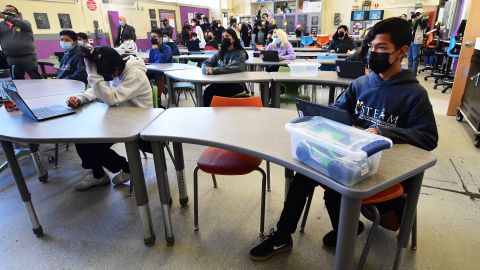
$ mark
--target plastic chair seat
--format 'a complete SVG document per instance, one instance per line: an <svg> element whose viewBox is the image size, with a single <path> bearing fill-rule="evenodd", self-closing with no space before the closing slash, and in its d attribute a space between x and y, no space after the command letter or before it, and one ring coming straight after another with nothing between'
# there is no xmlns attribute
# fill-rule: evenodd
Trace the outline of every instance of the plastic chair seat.
<svg viewBox="0 0 480 270"><path fill-rule="evenodd" d="M251 156L236 152L219 148L212 147L208 147L201 155L197 162L198 167L203 171L207 173L213 174L224 175L242 175L247 174L253 171L258 168L262 161L262 160Z"/></svg>
<svg viewBox="0 0 480 270"><path fill-rule="evenodd" d="M401 196L404 192L403 186L401 184L397 184L393 186L374 195L362 201L362 205L366 205L375 204L388 201L397 198Z"/></svg>
<svg viewBox="0 0 480 270"><path fill-rule="evenodd" d="M187 82L175 82L173 85L173 89L178 90L195 90L195 86L191 83Z"/></svg>

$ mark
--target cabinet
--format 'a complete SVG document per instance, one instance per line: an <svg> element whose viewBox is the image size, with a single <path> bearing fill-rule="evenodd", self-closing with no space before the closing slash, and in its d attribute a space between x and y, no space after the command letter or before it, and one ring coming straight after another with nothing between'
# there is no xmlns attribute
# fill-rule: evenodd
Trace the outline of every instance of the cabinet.
<svg viewBox="0 0 480 270"><path fill-rule="evenodd" d="M480 126L480 50L475 49L472 57L465 91L463 96L461 105L457 112L457 120L461 122L464 118L472 128L474 132L475 136L475 146L480 147L480 132L479 134Z"/></svg>

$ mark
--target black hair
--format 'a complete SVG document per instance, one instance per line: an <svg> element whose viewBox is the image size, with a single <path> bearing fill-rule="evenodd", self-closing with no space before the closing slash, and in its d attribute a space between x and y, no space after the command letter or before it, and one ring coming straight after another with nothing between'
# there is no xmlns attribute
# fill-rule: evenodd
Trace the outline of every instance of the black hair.
<svg viewBox="0 0 480 270"><path fill-rule="evenodd" d="M339 38L338 31L339 29L343 29L345 32L344 38L349 38L348 31L348 27L345 25L340 25L339 27L338 25L336 32L333 34L332 39L334 40L338 40Z"/></svg>
<svg viewBox="0 0 480 270"><path fill-rule="evenodd" d="M203 17L203 21L208 23L209 21L208 17Z"/></svg>
<svg viewBox="0 0 480 270"><path fill-rule="evenodd" d="M17 8L14 6L9 4L5 6L8 7L15 9L15 11L19 16L21 14L18 9L19 8Z"/></svg>
<svg viewBox="0 0 480 270"><path fill-rule="evenodd" d="M391 41L395 46L397 50L406 45L409 46L411 42L412 38L412 32L410 24L406 21L400 18L396 17L392 17L381 21L374 25L369 32L366 38L368 43L374 40L376 35L381 34L389 34Z"/></svg>
<svg viewBox="0 0 480 270"><path fill-rule="evenodd" d="M133 39L133 35L128 32L126 32L122 34L123 40L131 40Z"/></svg>
<svg viewBox="0 0 480 270"><path fill-rule="evenodd" d="M414 14L411 15L411 18L412 20L418 17L418 15L414 13Z"/></svg>
<svg viewBox="0 0 480 270"><path fill-rule="evenodd" d="M104 76L105 80L110 79L114 79L110 77L118 70L121 74L125 68L126 62L122 57L115 49L105 46L99 46L94 49L94 56L93 60L97 66L97 70L98 74Z"/></svg>
<svg viewBox="0 0 480 270"><path fill-rule="evenodd" d="M197 37L198 36L197 33L193 32L191 34L192 37Z"/></svg>
<svg viewBox="0 0 480 270"><path fill-rule="evenodd" d="M164 31L158 28L155 28L151 30L151 33L156 33L159 37L163 36L163 33Z"/></svg>
<svg viewBox="0 0 480 270"><path fill-rule="evenodd" d="M409 17L406 15L408 14L401 14L401 16L405 16L405 18Z"/></svg>
<svg viewBox="0 0 480 270"><path fill-rule="evenodd" d="M60 30L59 36L61 36L65 35L70 37L73 41L77 41L78 37L77 38L77 33L73 32L75 31L69 30L62 30L61 32Z"/></svg>
<svg viewBox="0 0 480 270"><path fill-rule="evenodd" d="M191 19L191 21L193 21L197 26L199 23L199 21L195 18Z"/></svg>
<svg viewBox="0 0 480 270"><path fill-rule="evenodd" d="M163 31L162 36L166 36L165 35L169 37L170 38L172 38L171 34L167 31Z"/></svg>
<svg viewBox="0 0 480 270"><path fill-rule="evenodd" d="M233 39L233 42L234 50L240 50L244 51L246 55L246 59L248 59L248 54L241 45L240 40L237 35L235 31L232 29L226 29L223 33L227 32ZM224 48L222 45L221 49L218 54L219 58L219 59L223 60L224 55L227 50L227 48Z"/></svg>
<svg viewBox="0 0 480 270"><path fill-rule="evenodd" d="M77 35L77 37L82 39L87 40L88 38L87 34L86 34L82 32L78 32Z"/></svg>
<svg viewBox="0 0 480 270"><path fill-rule="evenodd" d="M262 16L263 18L264 16L268 17L270 16L266 13L263 13Z"/></svg>

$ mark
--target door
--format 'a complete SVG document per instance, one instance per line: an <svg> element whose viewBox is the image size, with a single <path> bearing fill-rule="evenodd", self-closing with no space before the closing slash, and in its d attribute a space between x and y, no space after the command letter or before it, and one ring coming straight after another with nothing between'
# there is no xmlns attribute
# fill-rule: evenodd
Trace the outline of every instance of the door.
<svg viewBox="0 0 480 270"><path fill-rule="evenodd" d="M164 19L166 19L169 21L169 25L174 28L173 29L172 39L174 40L178 39L176 38L177 34L176 19L175 11L173 10L164 10L160 9L158 10L159 14L160 21Z"/></svg>

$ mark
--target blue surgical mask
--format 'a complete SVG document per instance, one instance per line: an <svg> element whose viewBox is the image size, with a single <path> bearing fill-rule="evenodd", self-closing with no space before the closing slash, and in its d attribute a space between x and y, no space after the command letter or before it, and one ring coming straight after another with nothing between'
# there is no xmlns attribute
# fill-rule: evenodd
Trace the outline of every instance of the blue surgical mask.
<svg viewBox="0 0 480 270"><path fill-rule="evenodd" d="M280 45L281 43L281 39L277 37L273 39L273 41L276 45Z"/></svg>
<svg viewBox="0 0 480 270"><path fill-rule="evenodd" d="M168 38L167 37L163 37L163 40L162 38L163 43L168 43Z"/></svg>
<svg viewBox="0 0 480 270"><path fill-rule="evenodd" d="M120 19L118 22L120 26L123 26L123 23Z"/></svg>
<svg viewBox="0 0 480 270"><path fill-rule="evenodd" d="M71 42L66 42L60 41L60 47L67 51L71 50L73 47L73 43Z"/></svg>

